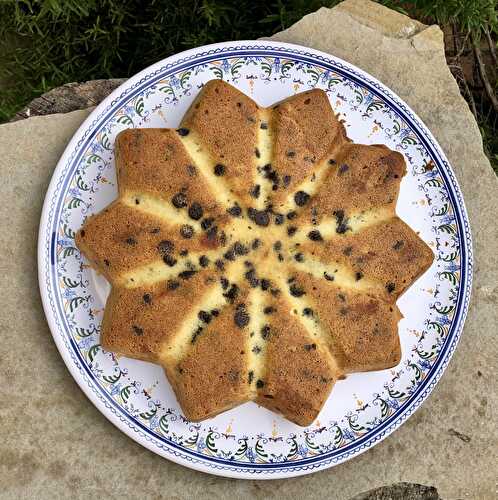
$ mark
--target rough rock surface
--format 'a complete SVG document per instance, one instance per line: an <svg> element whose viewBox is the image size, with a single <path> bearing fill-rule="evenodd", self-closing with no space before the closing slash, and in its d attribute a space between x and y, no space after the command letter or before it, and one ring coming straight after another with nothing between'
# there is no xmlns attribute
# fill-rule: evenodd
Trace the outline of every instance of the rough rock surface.
<svg viewBox="0 0 498 500"><path fill-rule="evenodd" d="M29 105L17 113L11 121L15 121L35 116L69 112L88 108L98 104L120 85L126 81L126 79L110 79L106 80L94 80L81 83L68 83L60 87L53 89L30 102Z"/></svg>
<svg viewBox="0 0 498 500"><path fill-rule="evenodd" d="M377 488L355 496L350 500L441 500L436 488L417 484L401 482L388 486Z"/></svg>
<svg viewBox="0 0 498 500"><path fill-rule="evenodd" d="M478 128L445 63L441 30L436 27L428 27L365 0L348 0L333 9L321 9L273 38L317 48L348 60L380 79L408 102L434 133L453 165L465 196L473 230L475 261L474 294L465 330L452 362L428 401L394 434L358 458L334 468L305 477L275 481L236 481L197 473L160 458L134 442L109 423L85 397L67 371L48 330L40 303L36 273L36 239L42 202L53 168L73 133L90 110L35 118L0 126L0 194L3 202L0 208L0 268L3 278L0 288L4 303L0 315L2 343L0 370L0 422L0 481L3 498L88 498L94 496L109 498L275 498L394 499L473 498L496 499L498 425L495 417L498 410L498 351L496 339L498 320L498 259L496 250L498 239L498 182L483 153ZM398 484L399 480L417 484Z"/></svg>

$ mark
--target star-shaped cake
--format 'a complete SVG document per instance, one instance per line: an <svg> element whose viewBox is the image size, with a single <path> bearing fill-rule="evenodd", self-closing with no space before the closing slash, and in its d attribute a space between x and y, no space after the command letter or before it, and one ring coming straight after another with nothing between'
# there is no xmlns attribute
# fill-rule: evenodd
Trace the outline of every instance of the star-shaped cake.
<svg viewBox="0 0 498 500"><path fill-rule="evenodd" d="M295 95L269 108L259 107L253 100L222 80L214 80L205 84L178 129L128 129L118 135L114 146L119 191L118 199L100 213L88 218L75 237L78 247L91 263L112 285L101 328L101 344L106 350L162 365L186 417L196 422L252 400L302 426L314 421L337 380L352 372L387 369L397 364L401 357L397 323L402 317L395 300L430 266L434 257L429 247L395 213L400 183L406 171L403 155L382 145L357 145L347 138L343 124L336 118L325 92L317 89Z"/></svg>

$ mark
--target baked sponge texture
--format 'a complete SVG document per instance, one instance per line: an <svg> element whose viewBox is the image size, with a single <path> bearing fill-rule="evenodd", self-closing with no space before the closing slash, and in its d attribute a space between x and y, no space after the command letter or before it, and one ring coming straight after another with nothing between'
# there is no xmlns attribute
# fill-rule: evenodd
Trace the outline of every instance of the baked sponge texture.
<svg viewBox="0 0 498 500"><path fill-rule="evenodd" d="M326 93L317 89L297 94L269 108L260 108L251 98L219 79L205 84L177 129L130 129L120 132L115 141L115 161L119 190L118 199L99 213L88 218L76 236L77 246L94 268L113 285L106 304L101 331L101 345L109 351L162 365L186 417L197 422L251 400L305 427L317 417L336 381L353 372L386 369L398 364L401 356L397 324L402 317L395 300L433 263L433 252L395 212L401 180L406 172L404 156L382 145L353 144L331 107Z"/></svg>

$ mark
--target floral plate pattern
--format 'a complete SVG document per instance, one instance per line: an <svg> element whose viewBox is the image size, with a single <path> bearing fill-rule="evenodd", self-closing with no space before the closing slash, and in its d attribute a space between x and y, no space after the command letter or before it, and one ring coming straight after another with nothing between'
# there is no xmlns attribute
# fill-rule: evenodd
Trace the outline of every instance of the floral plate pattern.
<svg viewBox="0 0 498 500"><path fill-rule="evenodd" d="M130 437L158 454L192 468L220 475L245 478L281 478L305 474L340 463L370 448L400 426L422 403L440 378L458 342L468 308L472 276L472 251L470 230L462 196L451 167L434 138L409 107L381 83L355 67L330 55L295 45L265 41L220 43L184 52L153 65L126 82L93 111L74 136L58 163L46 196L39 232L39 281L46 316L61 355L81 388L102 413ZM202 423L191 423L184 418L164 374L158 366L117 356L102 349L99 342L100 324L109 287L89 266L75 246L74 235L86 217L101 210L117 196L112 145L118 132L128 127L175 127L205 81L220 77L240 89L265 107L292 94L316 87L326 90L335 112L344 120L349 136L356 142L384 144L404 154L409 172L402 182L397 212L431 247L436 255L433 265L397 302L404 316L399 326L403 357L395 369L353 375L338 383L316 422L305 430L251 402Z"/></svg>

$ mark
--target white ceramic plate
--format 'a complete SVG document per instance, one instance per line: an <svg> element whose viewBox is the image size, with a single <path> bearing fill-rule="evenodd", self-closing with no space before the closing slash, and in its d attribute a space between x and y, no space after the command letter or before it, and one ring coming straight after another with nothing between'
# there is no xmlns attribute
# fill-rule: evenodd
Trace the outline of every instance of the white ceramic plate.
<svg viewBox="0 0 498 500"><path fill-rule="evenodd" d="M381 83L359 69L327 54L298 46L267 41L220 43L187 51L153 65L127 81L98 106L77 131L59 161L46 196L39 232L39 281L46 316L59 351L76 381L96 407L114 424L133 439L162 456L192 468L216 474L242 478L282 478L304 474L340 463L370 448L400 426L422 403L440 378L456 346L468 308L472 275L472 254L470 230L462 196L452 169L434 138L409 107ZM403 178L397 212L431 246L436 256L433 265L397 302L404 316L399 326L403 356L396 369L352 375L337 384L317 421L305 430L251 402L196 425L185 420L161 367L107 353L99 346L99 328L109 287L104 279L93 273L74 245L74 234L87 216L99 211L117 196L112 146L117 133L126 127L176 127L203 83L214 78L223 78L265 107L292 94L318 86L326 91L334 108L345 121L349 137L360 143L383 143L405 155L409 173Z"/></svg>

